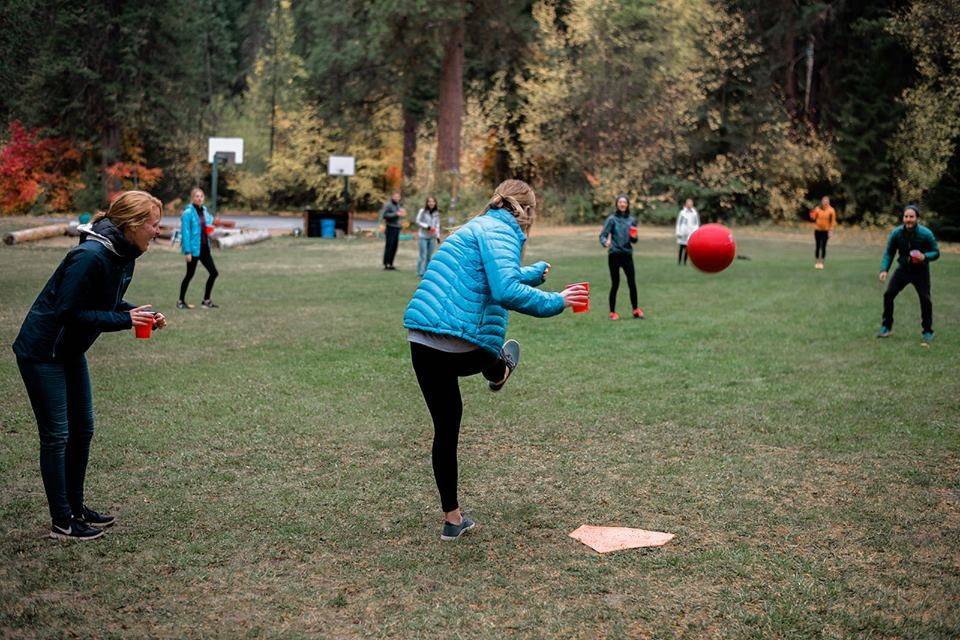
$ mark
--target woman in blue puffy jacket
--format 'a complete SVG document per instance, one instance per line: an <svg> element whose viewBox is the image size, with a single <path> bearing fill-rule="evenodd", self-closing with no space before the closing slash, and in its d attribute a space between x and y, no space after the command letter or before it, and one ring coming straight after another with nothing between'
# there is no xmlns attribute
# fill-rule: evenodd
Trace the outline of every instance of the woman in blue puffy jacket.
<svg viewBox="0 0 960 640"><path fill-rule="evenodd" d="M185 299L188 287L196 271L198 260L208 272L208 276L201 306L208 310L219 306L212 302L211 296L214 283L219 274L212 258L208 229L212 228L214 221L204 204L205 196L203 190L198 187L191 191L191 203L184 208L181 217L181 247L186 261L187 271L181 283L177 309L192 309L194 305L189 305Z"/></svg>
<svg viewBox="0 0 960 640"><path fill-rule="evenodd" d="M520 180L507 180L498 187L484 211L454 232L434 255L404 315L415 373L433 422L435 431L432 449L432 464L444 514L441 540L454 540L476 523L461 513L457 497L457 446L462 413L462 404L458 378L482 373L492 391L500 390L519 362L520 346L515 340L504 341L510 309L540 318L559 315L568 306L586 304L588 297L586 289L579 285L569 287L560 292L543 292L535 288L544 282L551 265L542 261L526 267L521 267L521 255L527 232L534 218L535 194L530 186Z"/></svg>

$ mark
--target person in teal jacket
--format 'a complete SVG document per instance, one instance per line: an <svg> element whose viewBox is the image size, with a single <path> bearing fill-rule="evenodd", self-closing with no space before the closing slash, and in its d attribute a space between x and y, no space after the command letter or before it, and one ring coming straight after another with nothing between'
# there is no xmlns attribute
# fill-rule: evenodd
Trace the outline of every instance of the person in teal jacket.
<svg viewBox="0 0 960 640"><path fill-rule="evenodd" d="M214 283L218 276L218 272L211 255L208 229L213 229L214 219L204 205L205 194L201 188L194 188L191 194L191 203L184 208L181 217L181 248L186 260L187 270L181 284L179 298L177 304L177 309L192 309L194 305L189 305L185 300L188 287L195 273L199 261L209 273L201 306L207 310L220 306L212 302L211 296Z"/></svg>
<svg viewBox="0 0 960 640"><path fill-rule="evenodd" d="M633 318L638 319L645 319L643 311L638 305L638 296L635 278L635 270L633 258L633 246L638 240L637 223L630 211L630 203L626 195L622 194L617 197L614 211L607 217L599 237L600 245L608 249L608 265L611 281L611 287L609 295L609 319L619 320L619 315L616 311L616 301L620 280L619 271L623 270L627 281L629 292Z"/></svg>
<svg viewBox="0 0 960 640"><path fill-rule="evenodd" d="M508 321L508 312L512 310L537 317L548 317L560 314L567 306L587 304L588 292L582 285L569 286L559 293L539 291L536 287L543 283L550 269L549 263L541 262L525 267L520 265L526 234L534 218L535 195L530 186L520 180L507 180L498 187L485 210L451 235L433 257L404 314L404 326L408 331L413 367L434 425L432 464L444 516L440 539L453 540L476 524L461 512L457 496L457 449L462 410L458 378L482 373L493 392L501 389L519 362L520 346L514 339L504 342Z"/></svg>
<svg viewBox="0 0 960 640"><path fill-rule="evenodd" d="M898 294L909 284L913 285L918 294L921 308L922 338L923 344L929 344L934 336L932 325L932 307L929 263L938 259L940 255L937 240L930 229L919 224L920 209L918 205L910 204L903 211L903 224L895 228L889 236L886 248L881 263L879 278L881 284L887 280L888 272L896 255L898 266L889 282L885 292L882 325L876 337L881 338L889 337L892 333L894 317L894 301Z"/></svg>

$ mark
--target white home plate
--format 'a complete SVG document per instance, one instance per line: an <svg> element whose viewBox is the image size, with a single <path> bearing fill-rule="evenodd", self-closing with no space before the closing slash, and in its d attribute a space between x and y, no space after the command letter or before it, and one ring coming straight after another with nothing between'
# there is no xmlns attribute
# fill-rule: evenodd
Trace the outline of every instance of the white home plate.
<svg viewBox="0 0 960 640"><path fill-rule="evenodd" d="M632 528L583 525L568 535L600 553L605 553L624 549L662 546L674 538L675 534Z"/></svg>

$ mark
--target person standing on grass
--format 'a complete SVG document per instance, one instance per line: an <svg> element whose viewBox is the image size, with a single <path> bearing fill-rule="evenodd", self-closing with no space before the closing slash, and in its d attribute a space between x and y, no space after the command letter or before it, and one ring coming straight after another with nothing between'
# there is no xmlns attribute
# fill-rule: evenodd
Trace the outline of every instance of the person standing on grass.
<svg viewBox="0 0 960 640"><path fill-rule="evenodd" d="M150 305L136 306L122 299L132 279L135 260L148 250L150 241L158 235L161 215L161 202L144 191L126 191L115 198L106 213L98 213L89 224L80 226L80 243L65 256L31 307L13 344L18 367L37 421L40 443L40 469L52 522L50 537L65 540L88 540L101 537L104 528L114 524L115 517L98 513L85 505L84 484L94 426L91 383L85 354L103 331L120 331L147 324L161 330L167 323L163 314L153 312Z"/></svg>
<svg viewBox="0 0 960 640"><path fill-rule="evenodd" d="M418 213L416 219L419 230L419 255L417 267L417 275L422 278L434 251L439 242L440 234L440 215L436 198L430 195L426 200L424 207Z"/></svg>
<svg viewBox="0 0 960 640"><path fill-rule="evenodd" d="M607 218L599 237L601 245L608 249L608 264L611 281L611 288L609 296L610 320L620 320L615 308L620 279L619 273L622 268L627 280L633 317L637 319L645 319L643 311L639 309L633 258L633 245L638 241L637 224L630 212L628 196L622 194L616 200L615 209Z"/></svg>
<svg viewBox="0 0 960 640"><path fill-rule="evenodd" d="M688 198L678 215L675 231L678 245L678 265L686 265L687 261L687 244L692 233L698 229L700 225L699 216L692 199Z"/></svg>
<svg viewBox="0 0 960 640"><path fill-rule="evenodd" d="M458 378L482 374L492 391L500 391L520 361L520 345L514 340L504 341L510 309L540 318L558 315L568 306L586 304L589 292L581 285L570 286L559 293L539 291L536 287L543 283L551 266L544 261L521 267L522 250L535 215L535 193L529 185L516 179L500 183L485 209L446 239L427 269L404 314L413 367L434 426L432 465L444 516L440 540L455 540L476 523L461 511L457 493L457 448L463 408Z"/></svg>
<svg viewBox="0 0 960 640"><path fill-rule="evenodd" d="M809 214L810 219L814 222L815 232L815 269L822 270L824 267L824 262L826 254L827 241L831 237L836 226L836 212L831 206L829 197L825 196L821 199L820 204L812 210Z"/></svg>
<svg viewBox="0 0 960 640"><path fill-rule="evenodd" d="M386 236L383 259L384 270L395 270L394 263L395 256L398 248L399 236L402 224L401 219L407 214L401 205L401 193L397 191L392 194L391 199L381 208L380 216Z"/></svg>
<svg viewBox="0 0 960 640"><path fill-rule="evenodd" d="M937 240L930 229L919 224L920 209L918 205L912 204L903 209L903 224L895 228L890 234L882 260L879 278L881 283L886 282L889 269L897 253L898 266L887 286L883 299L883 310L882 325L877 335L878 338L888 338L892 333L894 314L894 301L898 294L909 284L913 285L919 297L921 312L922 342L927 345L933 340L931 287L929 263L938 259L940 255Z"/></svg>
<svg viewBox="0 0 960 640"><path fill-rule="evenodd" d="M181 217L181 246L186 262L186 273L181 283L179 297L177 304L177 309L194 309L185 300L188 287L196 271L197 263L201 263L208 272L208 276L201 306L207 310L220 306L212 302L211 296L213 287L219 273L212 258L208 230L213 228L213 218L204 204L205 196L203 190L198 187L191 192L191 203L184 208Z"/></svg>

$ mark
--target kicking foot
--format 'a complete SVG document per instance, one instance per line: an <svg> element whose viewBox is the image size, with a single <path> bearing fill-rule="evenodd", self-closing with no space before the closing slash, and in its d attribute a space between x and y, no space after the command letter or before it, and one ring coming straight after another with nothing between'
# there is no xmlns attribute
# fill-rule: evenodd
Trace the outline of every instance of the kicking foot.
<svg viewBox="0 0 960 640"><path fill-rule="evenodd" d="M465 515L463 515L459 524L455 524L445 521L442 528L440 539L443 541L451 541L459 539L465 532L475 527L477 524Z"/></svg>
<svg viewBox="0 0 960 640"><path fill-rule="evenodd" d="M191 305L182 300L181 300L177 302L176 307L178 309L186 310L195 308L194 305Z"/></svg>
<svg viewBox="0 0 960 640"><path fill-rule="evenodd" d="M615 312L611 312L609 315L609 319L612 320L619 320L620 318L619 314Z"/></svg>
<svg viewBox="0 0 960 640"><path fill-rule="evenodd" d="M645 319L645 316L643 311L641 308L637 308L633 310L632 314L634 319Z"/></svg>
<svg viewBox="0 0 960 640"><path fill-rule="evenodd" d="M117 519L111 515L101 514L83 505L81 513L75 516L75 520L79 521L86 525L97 528L102 529L112 526Z"/></svg>
<svg viewBox="0 0 960 640"><path fill-rule="evenodd" d="M89 526L74 517L69 523L64 526L56 523L52 524L49 536L51 539L83 541L92 540L100 537L104 534L103 530L98 528Z"/></svg>
<svg viewBox="0 0 960 640"><path fill-rule="evenodd" d="M203 308L210 309L219 308L219 305L216 304L212 302L213 301L209 299L202 301L201 305Z"/></svg>
<svg viewBox="0 0 960 640"><path fill-rule="evenodd" d="M882 326L877 334L876 338L888 338L893 334L892 330L886 327Z"/></svg>
<svg viewBox="0 0 960 640"><path fill-rule="evenodd" d="M515 368L518 366L520 359L520 346L517 341L512 339L506 341L501 349L500 356L504 362L506 371L503 379L497 382L489 381L489 387L491 391L499 391L503 387Z"/></svg>
<svg viewBox="0 0 960 640"><path fill-rule="evenodd" d="M922 332L922 345L927 346L934 340L934 334L931 330L931 332Z"/></svg>

